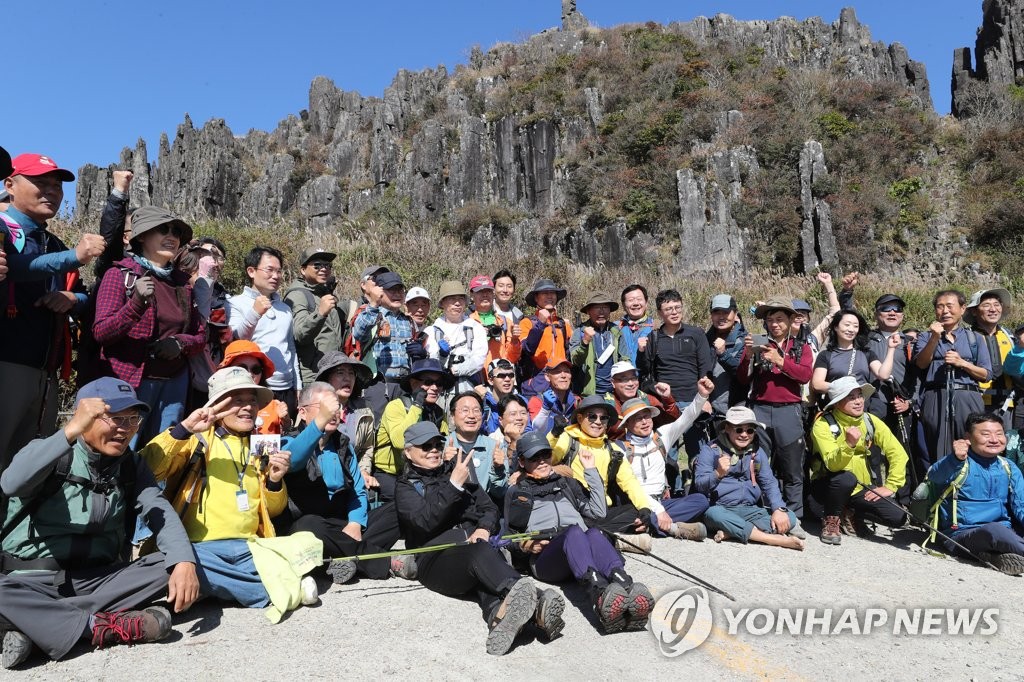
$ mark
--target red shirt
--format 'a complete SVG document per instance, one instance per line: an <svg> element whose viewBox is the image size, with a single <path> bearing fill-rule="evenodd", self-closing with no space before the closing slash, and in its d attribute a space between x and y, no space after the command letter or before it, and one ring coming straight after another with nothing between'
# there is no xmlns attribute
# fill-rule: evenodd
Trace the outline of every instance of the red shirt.
<svg viewBox="0 0 1024 682"><path fill-rule="evenodd" d="M740 360L736 378L742 384L752 386L750 400L757 402L786 403L798 403L802 401L802 386L810 380L813 372L813 359L810 345L804 342L799 364L794 356L795 339L789 337L781 346L772 339L768 342L783 352L784 362L782 368L774 365L767 371L755 368L751 376L750 371L752 355L746 347Z"/></svg>

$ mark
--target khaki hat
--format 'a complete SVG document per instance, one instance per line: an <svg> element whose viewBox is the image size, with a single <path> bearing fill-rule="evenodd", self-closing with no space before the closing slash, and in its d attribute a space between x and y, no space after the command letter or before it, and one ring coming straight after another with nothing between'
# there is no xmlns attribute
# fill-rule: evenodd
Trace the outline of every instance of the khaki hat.
<svg viewBox="0 0 1024 682"><path fill-rule="evenodd" d="M300 255L299 262L300 266L304 267L312 260L318 256L331 263L336 258L336 254L325 250L321 248L311 247L302 251Z"/></svg>
<svg viewBox="0 0 1024 682"><path fill-rule="evenodd" d="M876 390L869 383L861 383L856 377L850 376L845 376L832 381L828 391L829 403L824 407L824 411L830 409L848 396L853 391L859 388L866 402Z"/></svg>
<svg viewBox="0 0 1024 682"><path fill-rule="evenodd" d="M644 398L632 398L621 405L621 413L618 428L624 428L627 421L632 417L646 410L651 412L651 417L655 419L661 412L659 409L651 405Z"/></svg>
<svg viewBox="0 0 1024 682"><path fill-rule="evenodd" d="M604 304L609 306L611 312L616 311L619 307L618 302L605 292L595 292L580 309L581 313L586 314L587 310L590 306Z"/></svg>
<svg viewBox="0 0 1024 682"><path fill-rule="evenodd" d="M716 427L719 432L723 430L726 424L738 425L749 424L764 428L764 424L757 421L755 413L749 408L741 406L735 406L728 409L724 418L717 423Z"/></svg>
<svg viewBox="0 0 1024 682"><path fill-rule="evenodd" d="M464 286L461 282L453 280L446 281L441 284L438 295L438 306L440 307L441 303L446 297L453 296L460 296L464 298L468 298L468 294Z"/></svg>
<svg viewBox="0 0 1024 682"><path fill-rule="evenodd" d="M777 298L772 298L765 303L758 306L755 310L755 317L758 319L764 319L769 313L777 310L781 310L792 316L795 312L791 299Z"/></svg>
<svg viewBox="0 0 1024 682"><path fill-rule="evenodd" d="M975 324L975 310L984 298L993 296L997 297L1002 307L1002 314L1000 318L1000 322L1006 318L1012 306L1012 297L1009 291L1003 288L992 288L994 289L983 290L975 292L968 303L963 316L965 321L969 324Z"/></svg>
<svg viewBox="0 0 1024 682"><path fill-rule="evenodd" d="M273 392L269 388L258 385L252 379L248 370L238 366L233 366L218 370L208 379L209 399L205 406L209 407L215 405L223 398L230 393L241 390L256 390L258 402L261 409L274 399Z"/></svg>
<svg viewBox="0 0 1024 682"><path fill-rule="evenodd" d="M193 231L191 226L165 209L155 206L144 206L135 211L132 215L131 225L132 231L130 242L134 242L144 233L168 223L175 224L180 228L182 235L180 239L180 245L186 245L193 239Z"/></svg>

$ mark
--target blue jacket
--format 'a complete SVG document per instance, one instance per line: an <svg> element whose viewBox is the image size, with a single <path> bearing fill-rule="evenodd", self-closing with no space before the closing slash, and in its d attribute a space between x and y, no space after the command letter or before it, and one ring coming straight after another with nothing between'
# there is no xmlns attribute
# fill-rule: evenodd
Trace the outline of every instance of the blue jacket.
<svg viewBox="0 0 1024 682"><path fill-rule="evenodd" d="M1003 371L1008 375L1014 378L1021 378L1024 373L1024 348L1014 347L1007 355L1003 362Z"/></svg>
<svg viewBox="0 0 1024 682"><path fill-rule="evenodd" d="M778 484L772 472L767 454L758 445L756 450L750 449L741 454L737 453L737 462L731 466L727 475L720 479L715 471L717 460L723 453L730 455L734 454L732 449L723 445L719 439L711 443L702 443L695 467L695 485L698 491L707 495L712 505L734 506L743 505L762 506L762 495L767 499L770 512L785 507Z"/></svg>
<svg viewBox="0 0 1024 682"><path fill-rule="evenodd" d="M962 462L952 454L947 455L931 466L926 477L942 492L953 482L966 462L968 466L968 473L959 492L957 502L957 531L967 530L989 523L999 523L1010 528L1012 520L1024 526L1024 478L1016 465L1009 460L1010 475L1008 479L1004 466L995 458L982 457L970 450L966 461ZM940 507L939 528L948 533L952 525L952 496L948 496Z"/></svg>
<svg viewBox="0 0 1024 682"><path fill-rule="evenodd" d="M320 447L320 440L323 434L314 422L305 427L296 437L282 436L282 449L291 452L291 460L286 482L289 494L289 502L303 512L328 517L335 517L344 512L349 522L358 522L365 530L368 517L368 498L365 484L353 446L348 444L348 457L341 457L337 451L329 448L339 442L334 438L328 439L325 449ZM314 480L317 472L326 490L322 489ZM334 500L339 492L343 493L341 499ZM351 480L351 486L346 485L346 479Z"/></svg>
<svg viewBox="0 0 1024 682"><path fill-rule="evenodd" d="M638 349L638 343L640 338L644 338L650 335L654 329L654 323L650 315L646 315L640 320L632 324L626 315L617 323L621 334L620 351L622 355L628 357L631 363L636 364Z"/></svg>

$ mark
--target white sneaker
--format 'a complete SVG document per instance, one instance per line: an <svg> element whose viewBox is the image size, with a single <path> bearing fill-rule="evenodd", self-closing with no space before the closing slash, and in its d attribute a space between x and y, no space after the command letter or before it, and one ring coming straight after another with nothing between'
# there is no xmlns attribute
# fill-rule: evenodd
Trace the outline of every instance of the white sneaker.
<svg viewBox="0 0 1024 682"><path fill-rule="evenodd" d="M319 600L316 582L312 576L307 575L302 578L300 582L301 600L301 604L308 606L316 604Z"/></svg>

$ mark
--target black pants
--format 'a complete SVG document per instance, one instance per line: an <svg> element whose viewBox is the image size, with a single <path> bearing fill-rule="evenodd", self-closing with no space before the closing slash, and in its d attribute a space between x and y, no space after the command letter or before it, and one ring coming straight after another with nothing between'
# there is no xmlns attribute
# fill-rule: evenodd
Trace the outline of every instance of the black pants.
<svg viewBox="0 0 1024 682"><path fill-rule="evenodd" d="M418 555L417 560L419 582L430 590L448 596L475 595L486 620L508 591L522 576L506 563L500 552L488 543L482 542ZM447 532L436 538L431 544L442 544L465 540L465 533L459 529Z"/></svg>
<svg viewBox="0 0 1024 682"><path fill-rule="evenodd" d="M595 521L593 525L606 531L614 533L623 532L630 532L635 530L634 522L639 517L645 524L650 525L650 518L642 518L638 509L634 506L629 504L608 507L605 518Z"/></svg>
<svg viewBox="0 0 1024 682"><path fill-rule="evenodd" d="M811 493L815 502L823 508L823 516L841 516L845 506L851 508L857 518L875 522L893 528L902 526L907 520L906 513L884 500L866 501L865 496L867 489L862 489L854 495L853 492L858 483L856 476L850 471L830 473L813 481L811 485Z"/></svg>
<svg viewBox="0 0 1024 682"><path fill-rule="evenodd" d="M394 499L397 475L384 472L374 471L373 476L377 479L379 486L377 490L377 494L380 501L384 503L392 503Z"/></svg>
<svg viewBox="0 0 1024 682"><path fill-rule="evenodd" d="M303 531L309 531L324 543L324 559L383 552L389 551L400 537L400 533L394 504L390 503L370 511L366 529L360 542L342 531L349 520L338 518L327 518L315 515L304 515L290 523L282 534L288 534ZM358 573L372 579L387 579L390 575L390 559L384 558L357 562Z"/></svg>

